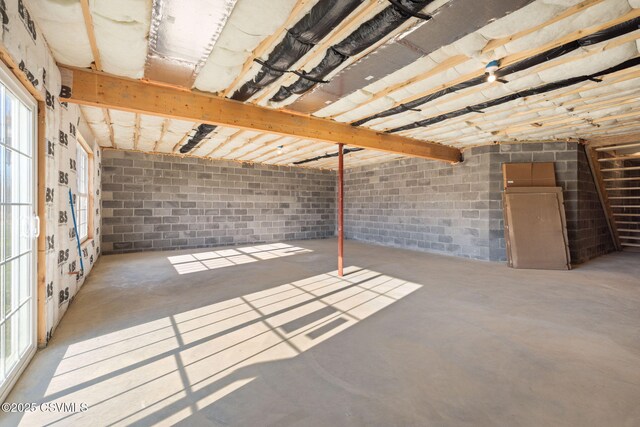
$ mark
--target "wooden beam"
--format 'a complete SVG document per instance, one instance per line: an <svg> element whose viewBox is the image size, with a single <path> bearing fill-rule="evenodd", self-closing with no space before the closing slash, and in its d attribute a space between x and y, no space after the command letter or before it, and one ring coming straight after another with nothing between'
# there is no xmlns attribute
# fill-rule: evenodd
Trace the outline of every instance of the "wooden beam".
<svg viewBox="0 0 640 427"><path fill-rule="evenodd" d="M631 134L624 136L614 136L602 138L598 140L589 141L589 145L592 147L598 147L595 151L611 151L638 147L640 149L640 134ZM596 143L599 141L601 142L600 144Z"/></svg>
<svg viewBox="0 0 640 427"><path fill-rule="evenodd" d="M78 104L181 119L216 125L296 137L383 151L410 156L455 163L460 161L460 151L456 148L427 141L420 141L397 135L387 134L319 118L301 116L210 95L206 95L136 80L127 79L89 70L59 66L72 74L72 95L66 101Z"/></svg>
<svg viewBox="0 0 640 427"><path fill-rule="evenodd" d="M86 29L94 61L95 68L100 71L102 70L102 66L100 54L97 45L94 28L92 16L90 10L89 4L89 0L80 0L83 15Z"/></svg>
<svg viewBox="0 0 640 427"><path fill-rule="evenodd" d="M137 150L140 137L140 120L141 122L140 114L135 113L135 117L134 138L134 150Z"/></svg>
<svg viewBox="0 0 640 427"><path fill-rule="evenodd" d="M165 135L168 129L169 124L169 120L165 119L163 122L159 139L155 143L153 151L157 152L158 147Z"/></svg>
<svg viewBox="0 0 640 427"><path fill-rule="evenodd" d="M107 108L102 108L104 118L107 125L109 129L111 147L116 148L117 148L115 141L113 126L110 114Z"/></svg>
<svg viewBox="0 0 640 427"><path fill-rule="evenodd" d="M640 159L640 153L635 155L619 156L603 158L599 158L597 162L605 162L631 160Z"/></svg>

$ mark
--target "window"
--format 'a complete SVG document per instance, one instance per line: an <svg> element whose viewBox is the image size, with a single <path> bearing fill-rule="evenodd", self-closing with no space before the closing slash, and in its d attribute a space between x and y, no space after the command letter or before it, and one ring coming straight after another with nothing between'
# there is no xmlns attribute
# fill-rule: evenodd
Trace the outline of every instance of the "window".
<svg viewBox="0 0 640 427"><path fill-rule="evenodd" d="M35 172L37 168L35 129L37 110L35 102L0 60L0 401L3 401L10 387L35 351L36 345L36 312L35 305L36 265L37 205Z"/></svg>
<svg viewBox="0 0 640 427"><path fill-rule="evenodd" d="M78 142L77 147L76 163L77 171L77 196L75 208L76 221L78 234L80 241L82 242L88 238L88 224L89 188L89 155L82 145Z"/></svg>

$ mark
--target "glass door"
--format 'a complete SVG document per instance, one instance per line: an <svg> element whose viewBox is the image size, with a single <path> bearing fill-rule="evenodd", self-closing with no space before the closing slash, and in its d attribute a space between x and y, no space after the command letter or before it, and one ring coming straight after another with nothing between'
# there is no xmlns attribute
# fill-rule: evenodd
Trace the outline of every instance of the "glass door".
<svg viewBox="0 0 640 427"><path fill-rule="evenodd" d="M2 63L0 67L0 245L0 401L4 399L9 390L34 353L36 346L36 242L38 225L36 215L36 146L35 129L36 105L34 101Z"/></svg>

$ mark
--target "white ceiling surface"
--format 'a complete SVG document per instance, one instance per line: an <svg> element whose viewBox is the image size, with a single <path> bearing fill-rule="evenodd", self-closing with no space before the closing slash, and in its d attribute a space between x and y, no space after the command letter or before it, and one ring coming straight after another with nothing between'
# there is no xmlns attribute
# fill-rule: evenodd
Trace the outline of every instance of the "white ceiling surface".
<svg viewBox="0 0 640 427"><path fill-rule="evenodd" d="M554 22L565 10L585 1L577 0L537 0L526 7L488 25L448 46L442 48L314 113L317 117L329 117L342 122L358 120L420 96L434 92L458 79L464 80L482 73L487 62L496 59L503 60L534 49L544 50L563 37L571 40L584 36L575 34L637 12L640 0L595 0L576 13ZM584 138L640 131L638 116L640 105L640 70L636 67L606 77L599 83L591 81L487 109L485 113L473 113L402 133L413 138L433 141L462 148L496 142ZM508 83L488 83L447 95L410 112L368 122L364 126L381 131L433 117L488 100L570 77L597 72L639 55L640 35L638 31L595 45L581 48L562 57L507 77ZM296 10L297 0L270 0L268 4L251 0L238 0L194 84L196 89L232 94L233 90L252 78L260 67L256 65L239 78L241 71L256 48L283 25L293 10L298 12L289 22L297 22L318 0L309 0ZM104 71L121 76L138 78L143 77L151 12L151 0L89 0L96 36ZM267 162L291 162L338 151L335 145L223 128L218 128L189 154L198 156ZM31 10L47 39L58 62L87 68L93 60L79 0L28 0ZM145 151L176 152L197 123L141 116L137 134L135 114L110 111L113 135L117 148L133 148ZM111 133L102 109L82 108L101 146L110 146ZM398 156L367 150L345 156L348 165L364 162L381 162ZM371 0L352 13L356 27L389 3ZM267 98L292 77L286 76L253 98L253 102L276 108L285 105L270 105ZM317 48L299 61L294 68L311 69L325 54ZM456 65L400 88L403 83L457 58ZM335 158L305 164L310 167L336 167ZM397 36L420 21L413 19L391 36ZM333 32L331 45L351 32ZM425 8L425 13L447 1L440 0ZM263 55L264 60L278 41L277 37ZM495 41L511 37L493 48ZM537 31L523 32L537 26ZM385 96L376 95L385 90Z"/></svg>

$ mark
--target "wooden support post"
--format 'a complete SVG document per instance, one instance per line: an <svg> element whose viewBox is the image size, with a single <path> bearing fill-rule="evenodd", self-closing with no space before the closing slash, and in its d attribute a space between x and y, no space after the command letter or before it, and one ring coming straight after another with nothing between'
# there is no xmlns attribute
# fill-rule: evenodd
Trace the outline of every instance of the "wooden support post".
<svg viewBox="0 0 640 427"><path fill-rule="evenodd" d="M339 153L338 157L339 161L338 168L338 274L341 278L343 275L343 261L344 249L343 245L344 241L344 227L343 208L344 196L343 175L344 173L343 144L338 144L339 149Z"/></svg>

